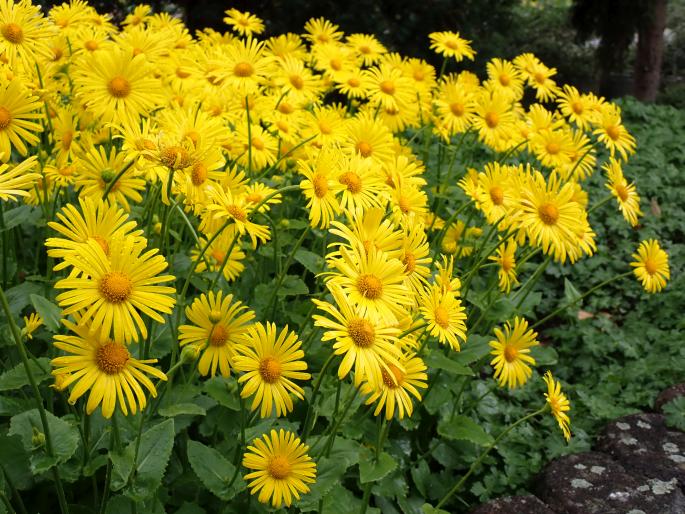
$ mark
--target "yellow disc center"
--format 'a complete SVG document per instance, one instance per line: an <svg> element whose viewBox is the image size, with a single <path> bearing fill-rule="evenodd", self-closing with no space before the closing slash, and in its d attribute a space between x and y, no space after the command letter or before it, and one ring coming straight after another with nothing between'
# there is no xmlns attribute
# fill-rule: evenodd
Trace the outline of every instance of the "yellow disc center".
<svg viewBox="0 0 685 514"><path fill-rule="evenodd" d="M559 218L559 211L557 207L551 203L547 203L539 207L538 212L540 218L544 224L549 225L555 225Z"/></svg>
<svg viewBox="0 0 685 514"><path fill-rule="evenodd" d="M222 325L216 324L212 329L209 339L211 346L218 347L223 347L226 343L228 339L229 334L227 329Z"/></svg>
<svg viewBox="0 0 685 514"><path fill-rule="evenodd" d="M361 141L356 144L356 150L360 153L362 157L368 157L372 154L373 150L371 144L365 141Z"/></svg>
<svg viewBox="0 0 685 514"><path fill-rule="evenodd" d="M465 112L465 108L463 104L459 102L452 102L454 103L449 104L450 111L451 111L453 115L459 117L463 116Z"/></svg>
<svg viewBox="0 0 685 514"><path fill-rule="evenodd" d="M193 168L191 174L191 180L194 186L198 186L202 185L207 179L208 175L208 171L206 166L201 163L197 163Z"/></svg>
<svg viewBox="0 0 685 514"><path fill-rule="evenodd" d="M127 274L120 272L114 271L106 274L100 281L99 286L99 290L102 295L108 302L116 304L122 303L128 299L132 293L133 285L130 278Z"/></svg>
<svg viewBox="0 0 685 514"><path fill-rule="evenodd" d="M109 375L119 374L125 367L130 355L127 349L122 345L113 342L109 342L97 349L95 356L95 361L98 368L103 372Z"/></svg>
<svg viewBox="0 0 685 514"><path fill-rule="evenodd" d="M394 94L396 90L395 86L393 82L389 80L385 80L381 82L379 86L382 92L388 95L392 95Z"/></svg>
<svg viewBox="0 0 685 514"><path fill-rule="evenodd" d="M555 155L559 153L560 149L561 149L559 144L555 142L551 142L547 143L546 148L547 152L551 155Z"/></svg>
<svg viewBox="0 0 685 514"><path fill-rule="evenodd" d="M503 355L505 360L509 363L513 362L517 359L518 353L518 352L517 348L512 345L506 345L504 349Z"/></svg>
<svg viewBox="0 0 685 514"><path fill-rule="evenodd" d="M362 181L358 174L349 171L342 174L339 179L339 182L347 187L347 190L354 194L359 193L362 189Z"/></svg>
<svg viewBox="0 0 685 514"><path fill-rule="evenodd" d="M23 29L17 24L12 22L4 24L1 30L3 37L8 41L13 44L18 44L22 43L23 39Z"/></svg>
<svg viewBox="0 0 685 514"><path fill-rule="evenodd" d="M319 198L323 198L327 193L329 189L327 180L325 176L318 174L313 176L312 181L313 186L314 190L314 194Z"/></svg>
<svg viewBox="0 0 685 514"><path fill-rule="evenodd" d="M4 107L0 107L0 130L3 130L7 128L10 124L12 120L12 118L11 114L8 109Z"/></svg>
<svg viewBox="0 0 685 514"><path fill-rule="evenodd" d="M121 76L116 76L110 80L107 87L109 92L113 97L118 98L126 98L130 94L131 90L131 86L128 80Z"/></svg>
<svg viewBox="0 0 685 514"><path fill-rule="evenodd" d="M375 338L375 330L369 321L359 318L355 318L350 320L347 327L349 335L355 345L360 348L367 348L373 345Z"/></svg>
<svg viewBox="0 0 685 514"><path fill-rule="evenodd" d="M392 364L388 364L389 372L385 368L381 368L381 372L383 381L385 385L389 388L394 389L400 387L402 383L404 378L404 374L399 368Z"/></svg>
<svg viewBox="0 0 685 514"><path fill-rule="evenodd" d="M490 128L494 128L498 125L499 121L499 116L497 113L493 112L488 112L485 116L485 121L488 127Z"/></svg>
<svg viewBox="0 0 685 514"><path fill-rule="evenodd" d="M246 62L240 62L235 65L233 70L234 74L238 77L242 77L243 78L251 76L254 72L254 67L250 63Z"/></svg>
<svg viewBox="0 0 685 514"><path fill-rule="evenodd" d="M280 456L274 456L269 462L267 469L268 472L271 477L278 480L282 480L288 477L291 470L291 466L287 458L279 455Z"/></svg>
<svg viewBox="0 0 685 514"><path fill-rule="evenodd" d="M247 221L247 214L244 209L237 205L234 204L227 207L228 212L235 220L243 222Z"/></svg>
<svg viewBox="0 0 685 514"><path fill-rule="evenodd" d="M435 323L444 329L448 328L450 323L448 310L442 306L437 306L434 311Z"/></svg>
<svg viewBox="0 0 685 514"><path fill-rule="evenodd" d="M645 269L649 275L654 275L657 271L658 267L656 262L653 258L648 258L647 260L646 258L644 265Z"/></svg>
<svg viewBox="0 0 685 514"><path fill-rule="evenodd" d="M382 295L383 287L381 280L373 274L362 274L357 281L357 288L364 298L372 300L378 299Z"/></svg>
<svg viewBox="0 0 685 514"><path fill-rule="evenodd" d="M281 376L282 368L281 364L277 360L272 357L267 357L262 359L259 365L259 372L263 380L267 383L272 384L278 381Z"/></svg>
<svg viewBox="0 0 685 514"><path fill-rule="evenodd" d="M497 186L494 186L490 189L489 194L493 204L498 205L502 205L504 198L504 193L501 187Z"/></svg>

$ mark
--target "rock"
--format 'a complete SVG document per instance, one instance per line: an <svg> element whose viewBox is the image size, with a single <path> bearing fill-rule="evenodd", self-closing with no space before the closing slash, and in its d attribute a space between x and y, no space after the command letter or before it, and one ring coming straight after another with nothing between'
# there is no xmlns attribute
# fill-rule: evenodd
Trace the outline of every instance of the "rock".
<svg viewBox="0 0 685 514"><path fill-rule="evenodd" d="M648 478L669 482L675 479L681 487L685 487L685 433L670 430L666 427L663 415L642 413L620 418L608 424L601 433L596 450L607 453L630 471L640 474Z"/></svg>
<svg viewBox="0 0 685 514"><path fill-rule="evenodd" d="M621 465L606 454L595 452L587 452L567 456L554 460L543 471L537 483L536 493L553 511L566 514L682 514L685 510L685 498L679 488L676 480L666 482L656 479L651 479L631 474Z"/></svg>
<svg viewBox="0 0 685 514"><path fill-rule="evenodd" d="M660 393L655 401L655 405L654 407L657 412L662 412L662 407L667 403L681 396L685 396L685 383L680 383L669 388L665 390Z"/></svg>
<svg viewBox="0 0 685 514"><path fill-rule="evenodd" d="M474 510L470 514L551 514L556 514L551 509L535 496L531 495L523 495L519 496L513 496L497 498L479 506Z"/></svg>

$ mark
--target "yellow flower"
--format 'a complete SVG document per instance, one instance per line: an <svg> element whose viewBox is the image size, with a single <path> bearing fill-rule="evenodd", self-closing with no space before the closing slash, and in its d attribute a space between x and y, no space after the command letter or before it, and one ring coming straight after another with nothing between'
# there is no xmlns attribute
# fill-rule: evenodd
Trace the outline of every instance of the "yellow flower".
<svg viewBox="0 0 685 514"><path fill-rule="evenodd" d="M642 242L639 247L637 252L632 255L635 260L629 264L635 268L633 271L635 275L640 281L645 290L650 293L655 293L661 291L666 285L667 280L670 279L670 272L668 255L660 246L657 240L651 239Z"/></svg>
<svg viewBox="0 0 685 514"><path fill-rule="evenodd" d="M310 448L303 444L297 436L291 432L286 432L282 429L278 432L272 429L269 435L265 435L260 439L255 439L243 458L243 466L253 471L244 476L252 495L259 493L258 500L262 503L268 503L270 499L273 507L280 508L283 503L289 507L292 503L293 497L299 500L301 494L306 494L310 490L308 484L316 482L316 464L307 453Z"/></svg>
<svg viewBox="0 0 685 514"><path fill-rule="evenodd" d="M580 94L576 88L570 85L564 85L562 90L558 92L557 101L563 115L569 118L569 120L577 125L582 131L587 128L597 119L597 112L592 109L593 103L590 97L586 95Z"/></svg>
<svg viewBox="0 0 685 514"><path fill-rule="evenodd" d="M358 155L354 155L350 157L342 156L336 165L338 181L344 186L340 202L341 208L349 213L355 213L359 210L363 211L372 207L380 207L386 203L385 194L387 187L373 162Z"/></svg>
<svg viewBox="0 0 685 514"><path fill-rule="evenodd" d="M387 49L381 44L375 36L366 34L351 34L346 39L347 45L354 49L362 60L364 66L369 66L379 61L382 55L387 53Z"/></svg>
<svg viewBox="0 0 685 514"><path fill-rule="evenodd" d="M203 353L198 362L198 369L201 375L205 376L209 374L214 377L218 369L223 377L230 377L230 368L233 364L235 348L242 336L246 334L251 322L255 314L239 301L233 301L233 295L229 294L224 296L221 290L216 295L211 290L208 294L203 294L194 300L192 304L186 308L186 316L193 325L183 325L179 327L179 344L182 348L187 345L195 347Z"/></svg>
<svg viewBox="0 0 685 514"><path fill-rule="evenodd" d="M338 152L328 146L320 151L317 157L304 161L298 161L298 170L305 178L299 184L305 196L308 200L309 218L311 225L316 228L328 228L331 222L341 210L340 204L337 196L345 187L336 177L335 164L339 158Z"/></svg>
<svg viewBox="0 0 685 514"><path fill-rule="evenodd" d="M385 163L390 162L393 157L392 146L392 135L388 129L378 120L374 119L373 114L361 114L346 122L346 128L347 136L343 148L348 154L357 155L381 165Z"/></svg>
<svg viewBox="0 0 685 514"><path fill-rule="evenodd" d="M393 68L386 64L381 64L380 66L371 68L362 72L367 79L369 100L374 107L379 105L383 108L387 108L400 109L416 101L416 93L409 78L405 77L400 69Z"/></svg>
<svg viewBox="0 0 685 514"><path fill-rule="evenodd" d="M634 184L629 184L625 178L622 171L621 163L612 157L602 168L606 171L608 182L606 186L612 193L616 199L620 210L624 218L634 227L638 225L638 216L642 215L640 208L640 198L637 192Z"/></svg>
<svg viewBox="0 0 685 514"><path fill-rule="evenodd" d="M38 132L42 132L43 128L38 121L44 117L39 110L42 106L37 97L32 95L22 84L18 78L1 85L0 86L0 157L3 162L9 161L13 147L23 156L27 155L28 150L26 145L34 145L39 142Z"/></svg>
<svg viewBox="0 0 685 514"><path fill-rule="evenodd" d="M343 32L339 30L339 26L332 23L322 17L319 18L312 18L307 21L304 26L306 33L303 37L314 45L325 44L342 40Z"/></svg>
<svg viewBox="0 0 685 514"><path fill-rule="evenodd" d="M526 383L532 373L529 365L535 365L535 360L530 354L530 348L539 344L536 338L538 334L528 327L528 323L524 318L514 317L513 327L509 321L504 326L504 331L498 328L494 330L497 340L490 341L491 353L494 357L491 363L495 370L495 377L501 388L506 385L509 389L513 389Z"/></svg>
<svg viewBox="0 0 685 514"><path fill-rule="evenodd" d="M40 174L31 171L37 162L35 155L12 167L4 163L0 164L0 200L4 201L15 200L19 197L27 197L31 194L29 192L41 178ZM0 152L0 161L4 155Z"/></svg>
<svg viewBox="0 0 685 514"><path fill-rule="evenodd" d="M32 339L32 335L39 327L43 325L43 320L39 314L32 312L28 317L24 315L23 319L25 324L21 331L21 335L29 339Z"/></svg>
<svg viewBox="0 0 685 514"><path fill-rule="evenodd" d="M570 410L570 405L566 395L561 392L560 382L554 380L550 371L547 371L542 379L547 383L548 390L545 396L550 407L552 414L557 421L561 429L566 440L570 440L571 434L569 426L570 422L569 416L565 413Z"/></svg>
<svg viewBox="0 0 685 514"><path fill-rule="evenodd" d="M431 42L430 49L447 58L454 57L458 63L465 58L470 60L474 59L475 53L470 46L471 41L461 38L459 32L454 32L445 31L441 32L435 32L428 35Z"/></svg>
<svg viewBox="0 0 685 514"><path fill-rule="evenodd" d="M207 209L208 213L213 214L213 219L223 221L227 219L231 219L237 231L241 235L248 234L252 242L252 246L256 247L257 241L264 243L270 239L270 234L269 227L252 222L249 218L253 208L251 205L247 204L245 197L237 197L232 194L230 189L214 188L210 195L213 203L207 204Z"/></svg>
<svg viewBox="0 0 685 514"><path fill-rule="evenodd" d="M0 52L11 67L18 70L22 68L33 71L36 62L41 57L51 57L50 42L56 31L53 25L47 23L41 12L41 5L33 5L30 0L0 0Z"/></svg>
<svg viewBox="0 0 685 514"><path fill-rule="evenodd" d="M436 284L427 289L421 297L419 310L426 322L428 333L439 340L443 344L448 343L453 350L460 351L460 345L459 340L466 342L466 316L464 308L454 292L444 290L441 286Z"/></svg>
<svg viewBox="0 0 685 514"><path fill-rule="evenodd" d="M427 385L426 367L423 360L413 354L406 354L400 359L401 368L391 364L387 366L390 370L382 369L382 375L383 379L379 387L375 387L368 383L362 384L361 393L370 395L366 402L367 406L378 401L373 415L378 416L385 408L385 419L390 420L396 412L399 419L403 419L405 414L411 417L413 410L412 395L420 402L422 397L418 389L425 389Z"/></svg>
<svg viewBox="0 0 685 514"><path fill-rule="evenodd" d="M156 255L159 250L153 249L141 254L144 247L129 236L125 239L113 239L109 245L109 254L105 253L99 242L89 239L77 252L65 255L64 260L82 274L73 274L57 282L54 288L69 290L58 295L57 300L66 315L83 311L79 325L91 322L91 326L100 328L104 338L113 333L113 339L120 344L139 340L139 331L143 338L147 338L147 329L140 312L160 323L165 321L159 313L171 314L175 301L175 288L158 285L175 279L170 275L157 275L168 267L163 255Z"/></svg>
<svg viewBox="0 0 685 514"><path fill-rule="evenodd" d="M626 130L621 121L620 109L616 106L612 104L606 104L600 112L599 122L599 127L593 132L597 137L609 150L612 157L618 152L623 160L627 160L628 155L635 152L636 144L634 137Z"/></svg>
<svg viewBox="0 0 685 514"><path fill-rule="evenodd" d="M328 316L313 315L314 324L325 329L322 341L336 340L333 345L334 353L343 357L338 370L338 376L341 380L348 375L353 367L355 371L354 382L357 387L364 379L377 387L382 381L382 371L387 369L389 364L399 365L400 352L396 345L399 329L375 318L363 315L358 307L354 307L338 286L329 288L336 305L314 299L315 305Z"/></svg>
<svg viewBox="0 0 685 514"><path fill-rule="evenodd" d="M210 245L201 259L199 257L201 249L205 247L212 234L208 234L207 238L201 237L199 241L199 245L191 250L191 259L196 262L199 258L199 263L195 268L197 272L202 272L208 269L206 265L209 265L209 271L215 272L219 272L223 266L222 274L227 282L234 281L244 270L245 266L242 262L246 256L241 247L239 239L234 242L234 239L239 236L234 225L231 225L224 230ZM230 255L226 256L230 248Z"/></svg>
<svg viewBox="0 0 685 514"><path fill-rule="evenodd" d="M259 405L261 418L270 416L274 408L277 416L285 415L294 409L291 394L300 399L304 399L304 390L292 380L309 380L312 376L306 372L307 364L303 359L304 353L296 333L288 330L287 326L277 333L276 325L272 323L258 323L249 327L241 338L242 342L235 347L234 368L245 373L237 381L243 385L240 397L244 398L254 395L250 410L255 410Z"/></svg>
<svg viewBox="0 0 685 514"><path fill-rule="evenodd" d="M250 36L254 34L261 34L264 30L265 26L260 18L248 12L242 12L234 8L232 8L225 11L226 17L222 20L242 36Z"/></svg>
<svg viewBox="0 0 685 514"><path fill-rule="evenodd" d="M518 285L516 269L516 261L515 256L517 248L517 243L513 240L509 240L507 243L500 244L495 255L489 257L489 260L494 261L498 266L499 289L507 295L511 290L512 286Z"/></svg>
<svg viewBox="0 0 685 514"><path fill-rule="evenodd" d="M57 387L62 390L75 383L67 402L73 404L90 389L85 413L90 414L102 404L102 415L109 420L118 404L124 416L128 414L128 410L135 414L139 408L144 409L148 401L141 385L155 398L157 389L146 374L161 380L168 379L164 373L149 365L156 363L157 359L138 360L132 357L126 346L109 339L107 330L98 324L83 324L84 320L77 317L78 325L63 319L64 325L76 335L56 335L54 345L70 355L53 358L52 365Z"/></svg>

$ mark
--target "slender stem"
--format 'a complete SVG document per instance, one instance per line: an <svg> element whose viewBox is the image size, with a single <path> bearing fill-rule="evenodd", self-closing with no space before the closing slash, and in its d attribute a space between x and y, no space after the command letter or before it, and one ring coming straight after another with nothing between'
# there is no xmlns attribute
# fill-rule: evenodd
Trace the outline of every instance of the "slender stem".
<svg viewBox="0 0 685 514"><path fill-rule="evenodd" d="M609 194L596 204L588 210L588 215L596 210L600 208L608 202L613 198L613 194Z"/></svg>
<svg viewBox="0 0 685 514"><path fill-rule="evenodd" d="M536 321L537 322L530 327L532 329L555 317L555 316L577 303L597 290L615 281L629 276L633 274L632 270L608 279L596 285L575 299L565 304L540 320Z"/></svg>
<svg viewBox="0 0 685 514"><path fill-rule="evenodd" d="M21 337L21 333L12 315L4 290L0 287L0 301L9 325L24 367L25 372L29 381L40 417L45 439L46 452L51 458L55 457L53 442L45 408L43 404L43 399L30 366L28 356ZM61 512L64 514L68 514L69 510L62 483L57 466L55 465L51 469L56 489Z"/></svg>
<svg viewBox="0 0 685 514"><path fill-rule="evenodd" d="M335 353L331 353L330 355L323 365L321 370L314 384L311 398L308 404L308 408L303 426L303 434L301 439L304 444L313 426L310 426L310 418L312 414L316 398L323 378L328 368L335 357Z"/></svg>
<svg viewBox="0 0 685 514"><path fill-rule="evenodd" d="M439 509L458 491L463 484L473 473L482 461L498 443L501 440L514 429L526 421L543 413L547 408L547 404L544 407L523 417L511 425L500 434L479 456L472 464L467 472L448 492L435 507Z"/></svg>
<svg viewBox="0 0 685 514"><path fill-rule="evenodd" d="M281 272L277 278L276 283L272 292L270 300L264 312L271 310L272 319L275 315L277 294L297 251L300 247L311 229L311 225L307 225L299 238L291 250L281 271Z"/></svg>
<svg viewBox="0 0 685 514"><path fill-rule="evenodd" d="M104 203L107 198L110 192L119 179L121 178L125 172L132 167L136 160L132 160L125 165L122 169L107 185L104 191L102 199Z"/></svg>
<svg viewBox="0 0 685 514"><path fill-rule="evenodd" d="M226 265L230 259L230 256L232 252L240 237L240 234L237 230L228 249L225 254L219 269L216 275L212 281L208 290L208 291L212 291L216 285L218 281L222 275Z"/></svg>
<svg viewBox="0 0 685 514"><path fill-rule="evenodd" d="M551 257L548 256L529 279L526 282L519 291L519 295L522 297L517 301L516 306L516 310L520 309L529 294L532 290L534 285L547 267L551 260Z"/></svg>
<svg viewBox="0 0 685 514"><path fill-rule="evenodd" d="M16 512L13 507L11 503L5 493L0 491L0 498L5 506L7 510L10 514L16 514Z"/></svg>
<svg viewBox="0 0 685 514"><path fill-rule="evenodd" d="M463 212L467 207L471 205L472 201L471 199L456 210L445 223L443 227L440 231L436 237L434 241L434 251L431 268L432 268L436 260L438 254L440 250L442 242L446 233L450 226L461 212Z"/></svg>
<svg viewBox="0 0 685 514"><path fill-rule="evenodd" d="M374 462L378 462L383 447L388 434L392 419L388 420L386 423L381 416L377 416L377 431L378 433L375 448ZM365 485L364 494L360 510L360 514L365 514L368 507L371 489L373 482L369 482Z"/></svg>

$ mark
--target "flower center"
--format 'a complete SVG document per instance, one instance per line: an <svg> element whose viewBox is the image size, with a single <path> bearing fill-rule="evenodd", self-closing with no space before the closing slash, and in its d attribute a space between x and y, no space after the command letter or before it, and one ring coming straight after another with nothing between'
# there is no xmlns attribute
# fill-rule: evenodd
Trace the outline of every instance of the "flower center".
<svg viewBox="0 0 685 514"><path fill-rule="evenodd" d="M385 385L389 388L394 389L400 387L403 381L404 377L404 373L397 367L392 364L388 364L388 366L390 373L383 367L381 369L382 378Z"/></svg>
<svg viewBox="0 0 685 514"><path fill-rule="evenodd" d="M190 76L190 72L186 71L180 67L177 67L175 71L176 76L179 78L184 79L189 77Z"/></svg>
<svg viewBox="0 0 685 514"><path fill-rule="evenodd" d="M498 205L503 205L504 193L501 187L497 186L494 186L490 189L489 194L493 204Z"/></svg>
<svg viewBox="0 0 685 514"><path fill-rule="evenodd" d="M620 135L620 130L618 126L616 125L611 125L605 128L607 134L611 139L615 141L619 139Z"/></svg>
<svg viewBox="0 0 685 514"><path fill-rule="evenodd" d="M289 103L284 101L279 104L278 108L279 112L283 113L284 114L290 114L294 112L295 108Z"/></svg>
<svg viewBox="0 0 685 514"><path fill-rule="evenodd" d="M113 169L109 168L106 168L100 171L100 177L105 184L106 182L106 184L110 182L116 177L116 173Z"/></svg>
<svg viewBox="0 0 685 514"><path fill-rule="evenodd" d="M209 340L211 346L218 347L223 347L226 343L228 339L229 334L227 329L223 325L217 324L213 326Z"/></svg>
<svg viewBox="0 0 685 514"><path fill-rule="evenodd" d="M560 150L560 146L558 143L554 142L551 142L547 143L546 148L547 152L551 155L556 155Z"/></svg>
<svg viewBox="0 0 685 514"><path fill-rule="evenodd" d="M435 321L438 325L444 329L447 329L449 326L449 314L446 308L442 306L435 307L434 313Z"/></svg>
<svg viewBox="0 0 685 514"><path fill-rule="evenodd" d="M8 23L2 26L1 32L4 38L11 43L16 44L22 43L23 39L23 30L18 24L14 23Z"/></svg>
<svg viewBox="0 0 685 514"><path fill-rule="evenodd" d="M499 116L497 113L493 112L488 112L485 116L485 121L488 127L490 128L494 128L498 125L499 121Z"/></svg>
<svg viewBox="0 0 685 514"><path fill-rule="evenodd" d="M518 351L516 347L508 344L507 346L506 344L504 350L503 355L505 360L509 363L513 362L517 359L518 353Z"/></svg>
<svg viewBox="0 0 685 514"><path fill-rule="evenodd" d="M548 204L544 204L538 208L538 213L540 218L544 224L549 225L555 225L559 218L559 211L557 207L550 203L546 203Z"/></svg>
<svg viewBox="0 0 685 514"><path fill-rule="evenodd" d="M53 57L53 61L58 61L63 57L64 53L62 49L57 47L53 48L52 47Z"/></svg>
<svg viewBox="0 0 685 514"><path fill-rule="evenodd" d="M368 157L372 154L373 150L372 145L365 141L361 141L356 144L356 150L360 153L362 157Z"/></svg>
<svg viewBox="0 0 685 514"><path fill-rule="evenodd" d="M211 252L211 257L218 263L223 263L223 261L226 255L226 253L218 249L216 249Z"/></svg>
<svg viewBox="0 0 685 514"><path fill-rule="evenodd" d="M571 105L571 107L574 113L578 115L582 114L584 110L583 104L579 101L574 101Z"/></svg>
<svg viewBox="0 0 685 514"><path fill-rule="evenodd" d="M458 43L456 40L452 39L447 39L444 43L446 47L452 50L457 50L459 47Z"/></svg>
<svg viewBox="0 0 685 514"><path fill-rule="evenodd" d="M426 76L426 75L423 70L419 69L413 71L413 76L414 80L420 82L424 80Z"/></svg>
<svg viewBox="0 0 685 514"><path fill-rule="evenodd" d="M251 204L256 204L262 201L263 197L262 195L256 192L252 192L245 197L246 201Z"/></svg>
<svg viewBox="0 0 685 514"><path fill-rule="evenodd" d="M314 194L319 198L323 198L327 193L329 189L326 177L322 175L318 174L313 176L312 181L313 186L314 190Z"/></svg>
<svg viewBox="0 0 685 514"><path fill-rule="evenodd" d="M94 240L101 248L105 254L105 255L109 256L109 246L107 241L102 237L98 235L93 235L95 236L90 237L90 239Z"/></svg>
<svg viewBox="0 0 685 514"><path fill-rule="evenodd" d="M267 357L262 359L259 365L259 372L263 380L267 383L272 384L278 381L281 376L282 368L281 364L277 360L272 357Z"/></svg>
<svg viewBox="0 0 685 514"><path fill-rule="evenodd" d="M347 187L347 190L354 194L359 193L362 189L362 181L358 174L348 171L341 175L339 179L339 182Z"/></svg>
<svg viewBox="0 0 685 514"><path fill-rule="evenodd" d="M509 85L511 80L509 76L506 74L504 73L499 76L499 81L501 85L505 87Z"/></svg>
<svg viewBox="0 0 685 514"><path fill-rule="evenodd" d="M332 130L329 124L324 121L320 121L318 122L319 130L321 133L326 135L331 134Z"/></svg>
<svg viewBox="0 0 685 514"><path fill-rule="evenodd" d="M244 209L237 205L234 204L227 207L228 212L235 220L243 222L247 221L247 214Z"/></svg>
<svg viewBox="0 0 685 514"><path fill-rule="evenodd" d="M73 175L76 170L76 166L74 164L62 167L57 170L60 175L65 177L69 177L73 176Z"/></svg>
<svg viewBox="0 0 685 514"><path fill-rule="evenodd" d="M286 457L278 455L270 459L267 469L270 476L275 479L280 480L287 478L289 475L291 470L291 466L289 462Z"/></svg>
<svg viewBox="0 0 685 514"><path fill-rule="evenodd" d="M254 136L251 140L251 144L253 148L259 151L260 151L264 150L265 146L265 145L261 138Z"/></svg>
<svg viewBox="0 0 685 514"><path fill-rule="evenodd" d="M544 84L546 80L546 76L542 72L538 72L534 74L534 79L537 84L542 85Z"/></svg>
<svg viewBox="0 0 685 514"><path fill-rule="evenodd" d="M198 186L202 185L207 179L208 175L208 171L206 166L201 163L197 163L193 168L191 174L191 180L194 186Z"/></svg>
<svg viewBox="0 0 685 514"><path fill-rule="evenodd" d="M390 80L385 80L381 82L379 86L382 92L388 95L393 95L395 92L395 87L394 83Z"/></svg>
<svg viewBox="0 0 685 514"><path fill-rule="evenodd" d="M369 321L359 318L354 318L348 322L347 330L350 337L355 345L360 348L367 348L373 345L375 340L375 330Z"/></svg>
<svg viewBox="0 0 685 514"><path fill-rule="evenodd" d="M398 202L400 209L404 214L407 214L411 212L411 204L409 200L406 196L400 196Z"/></svg>
<svg viewBox="0 0 685 514"><path fill-rule="evenodd" d="M90 52L97 50L99 45L97 41L93 40L88 40L84 43L84 47Z"/></svg>
<svg viewBox="0 0 685 514"><path fill-rule="evenodd" d="M342 69L342 61L338 58L332 58L329 63L332 69L338 71Z"/></svg>
<svg viewBox="0 0 685 514"><path fill-rule="evenodd" d="M120 373L125 367L130 355L127 349L122 345L113 342L109 342L97 349L95 356L95 361L98 368L103 372L109 375L114 375Z"/></svg>
<svg viewBox="0 0 685 514"><path fill-rule="evenodd" d="M502 269L504 272L508 272L514 268L514 262L513 258L508 255L506 255L502 257L501 264Z"/></svg>
<svg viewBox="0 0 685 514"><path fill-rule="evenodd" d="M235 76L240 77L247 77L251 76L254 72L254 68L250 63L246 62L238 62L234 67L233 71Z"/></svg>
<svg viewBox="0 0 685 514"><path fill-rule="evenodd" d="M0 107L0 130L3 130L7 128L10 124L12 120L12 118L11 114L8 109L4 107Z"/></svg>
<svg viewBox="0 0 685 514"><path fill-rule="evenodd" d="M303 88L304 86L304 80L300 75L294 74L289 77L289 81L292 86L296 89L299 90Z"/></svg>
<svg viewBox="0 0 685 514"><path fill-rule="evenodd" d="M372 300L376 300L382 295L383 287L381 280L377 277L371 274L362 274L357 281L357 288L364 298Z"/></svg>
<svg viewBox="0 0 685 514"><path fill-rule="evenodd" d="M657 271L658 267L656 262L653 258L649 258L645 260L644 265L645 269L649 275L654 275Z"/></svg>
<svg viewBox="0 0 685 514"><path fill-rule="evenodd" d="M362 45L359 47L359 51L363 54L370 54L372 50L371 49L368 45Z"/></svg>
<svg viewBox="0 0 685 514"><path fill-rule="evenodd" d="M614 186L615 190L620 199L624 202L629 198L629 194L628 190L625 186L621 184L618 184Z"/></svg>
<svg viewBox="0 0 685 514"><path fill-rule="evenodd" d="M454 116L460 117L464 115L465 111L464 105L459 102L455 102L450 104L449 105L450 110Z"/></svg>
<svg viewBox="0 0 685 514"><path fill-rule="evenodd" d="M122 303L128 299L132 292L132 282L130 278L127 274L120 272L114 271L106 274L100 281L99 286L99 290L102 295L108 302L116 304Z"/></svg>
<svg viewBox="0 0 685 514"><path fill-rule="evenodd" d="M131 86L128 80L121 76L116 76L110 80L107 86L109 92L113 97L118 98L126 98L130 94L131 90Z"/></svg>
<svg viewBox="0 0 685 514"><path fill-rule="evenodd" d="M73 132L69 130L66 130L62 136L62 141L61 145L63 149L65 151L70 149L73 139Z"/></svg>
<svg viewBox="0 0 685 514"><path fill-rule="evenodd" d="M351 87L355 88L360 86L360 82L358 78L352 77L347 80L347 84Z"/></svg>
<svg viewBox="0 0 685 514"><path fill-rule="evenodd" d="M182 146L174 145L164 148L160 153L160 162L168 168L178 169L183 168L189 165L190 158L188 153Z"/></svg>
<svg viewBox="0 0 685 514"><path fill-rule="evenodd" d="M406 252L403 259L403 262L405 266L405 274L410 274L415 270L416 266L416 258L412 252Z"/></svg>

